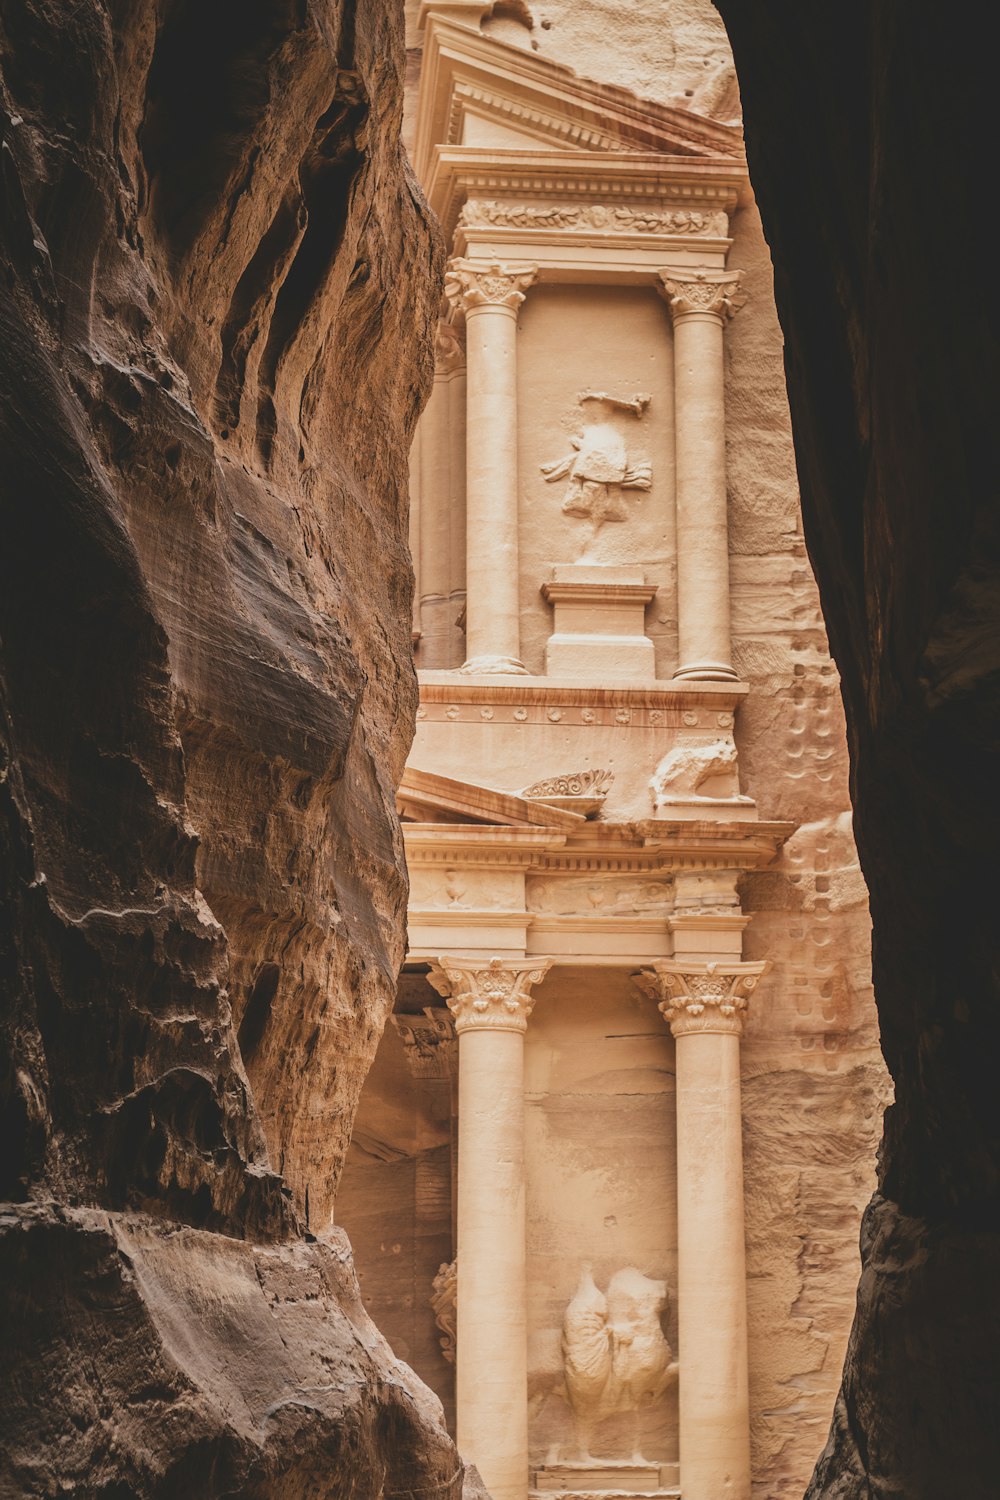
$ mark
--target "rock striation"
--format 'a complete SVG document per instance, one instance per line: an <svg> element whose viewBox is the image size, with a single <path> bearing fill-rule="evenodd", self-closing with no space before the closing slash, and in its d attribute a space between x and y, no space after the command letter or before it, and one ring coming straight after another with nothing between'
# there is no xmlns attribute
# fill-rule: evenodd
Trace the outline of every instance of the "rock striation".
<svg viewBox="0 0 1000 1500"><path fill-rule="evenodd" d="M995 1105L1000 1030L998 925L995 912L1000 656L1000 533L996 503L997 318L995 305L958 261L982 234L981 187L990 163L995 59L979 34L979 11L963 2L944 19L928 5L848 5L822 16L783 0L752 7L716 0L728 27L740 77L751 171L774 261L806 531L847 711L856 831L874 922L874 976L884 1050L897 1098L886 1118L879 1187L865 1215L857 1311L833 1427L809 1490L810 1500L920 1500L946 1493L981 1500L996 1493L1000 1446L994 1408L998 1335L996 1286L1000 1260L1000 1125ZM969 44L941 48L944 34Z"/></svg>
<svg viewBox="0 0 1000 1500"><path fill-rule="evenodd" d="M403 45L396 5L348 0L194 1L13 0L0 11L0 641L0 903L3 1324L5 1328L2 1494L217 1495L452 1493L462 1478L436 1402L392 1355L359 1308L347 1244L331 1227L331 1202L360 1087L392 1001L407 891L393 797L410 739L415 696L409 649L411 577L405 534L406 452L431 374L429 330L438 297L441 249L400 147Z"/></svg>

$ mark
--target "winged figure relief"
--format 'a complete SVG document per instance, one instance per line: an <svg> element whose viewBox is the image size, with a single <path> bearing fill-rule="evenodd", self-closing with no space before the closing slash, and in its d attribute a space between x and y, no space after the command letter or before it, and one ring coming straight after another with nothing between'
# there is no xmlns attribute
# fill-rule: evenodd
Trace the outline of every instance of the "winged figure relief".
<svg viewBox="0 0 1000 1500"><path fill-rule="evenodd" d="M597 1423L617 1413L639 1413L640 1409L660 1398L677 1375L677 1367L659 1321L667 1300L666 1283L649 1279L633 1267L620 1270L610 1279L606 1295L597 1287L589 1267L583 1270L576 1293L567 1307L564 1320L563 1347L566 1393L575 1418L578 1443L584 1456L589 1457L592 1432ZM638 1423L636 1419L634 1447L638 1450Z"/></svg>

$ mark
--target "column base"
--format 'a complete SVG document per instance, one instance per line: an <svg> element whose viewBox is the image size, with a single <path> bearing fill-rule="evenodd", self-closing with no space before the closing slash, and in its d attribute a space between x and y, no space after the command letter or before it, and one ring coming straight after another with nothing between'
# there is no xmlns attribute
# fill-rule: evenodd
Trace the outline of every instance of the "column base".
<svg viewBox="0 0 1000 1500"><path fill-rule="evenodd" d="M482 656L468 659L458 670L463 675L498 675L505 674L528 675L528 669L516 658L504 656Z"/></svg>
<svg viewBox="0 0 1000 1500"><path fill-rule="evenodd" d="M673 675L675 680L686 680L693 679L717 681L739 681L738 674L732 666L721 662L705 662L684 665L676 670Z"/></svg>

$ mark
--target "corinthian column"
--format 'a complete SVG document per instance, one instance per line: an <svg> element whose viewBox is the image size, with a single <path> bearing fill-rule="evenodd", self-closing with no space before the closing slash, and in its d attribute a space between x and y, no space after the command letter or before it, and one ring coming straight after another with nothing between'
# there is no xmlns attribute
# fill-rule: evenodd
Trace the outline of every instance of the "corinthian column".
<svg viewBox="0 0 1000 1500"><path fill-rule="evenodd" d="M533 1003L530 990L545 977L550 959L493 959L444 957L432 962L429 981L447 1000L459 1039L456 1406L458 1447L464 1458L475 1463L493 1500L525 1500L527 1489L527 1318L524 1155L524 1035Z"/></svg>
<svg viewBox="0 0 1000 1500"><path fill-rule="evenodd" d="M724 323L738 308L739 274L708 270L659 273L674 325L674 354L679 662L675 677L723 680L737 677L731 663L728 524L725 462Z"/></svg>
<svg viewBox="0 0 1000 1500"><path fill-rule="evenodd" d="M467 392L466 493L467 535L466 558L466 672L525 672L520 660L519 617L516 342L518 309L535 277L537 268L454 260L449 265L445 289L452 306L464 310L466 321Z"/></svg>
<svg viewBox="0 0 1000 1500"><path fill-rule="evenodd" d="M751 1500L747 1350L747 1331L739 1045L748 999L768 963L663 961L636 976L637 983L656 1000L676 1040L679 1376L681 1486L685 1500Z"/></svg>

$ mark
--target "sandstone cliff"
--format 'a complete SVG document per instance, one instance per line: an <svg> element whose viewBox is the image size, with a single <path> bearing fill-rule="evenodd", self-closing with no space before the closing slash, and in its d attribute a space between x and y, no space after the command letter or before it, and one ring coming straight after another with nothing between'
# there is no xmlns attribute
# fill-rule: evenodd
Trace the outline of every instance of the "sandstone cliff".
<svg viewBox="0 0 1000 1500"><path fill-rule="evenodd" d="M1000 1452L996 1407L1000 1246L1000 1117L995 1105L1000 1044L1000 929L995 910L1000 724L1000 532L996 499L997 314L984 277L964 264L981 236L994 135L995 54L983 30L983 9L964 0L945 14L928 4L852 3L822 10L785 0L756 5L716 0L730 32L741 83L750 166L774 260L806 531L847 708L857 840L872 897L875 984L883 1047L897 1099L887 1116L878 1191L865 1216L857 1312L832 1431L808 1493L815 1500L928 1500L945 1494L981 1500L997 1495Z"/></svg>
<svg viewBox="0 0 1000 1500"><path fill-rule="evenodd" d="M459 1466L433 1400L394 1359L357 1304L347 1245L329 1230L331 1198L361 1083L385 1018L402 949L405 884L392 794L410 739L414 692L408 652L410 573L405 541L405 454L431 371L427 332L436 304L440 251L400 151L402 36L396 5L345 0L77 0L8 0L0 6L0 500L0 700L0 962L4 997L0 1246L5 1328L14 1332L4 1364L2 1494L160 1495L448 1493Z"/></svg>

